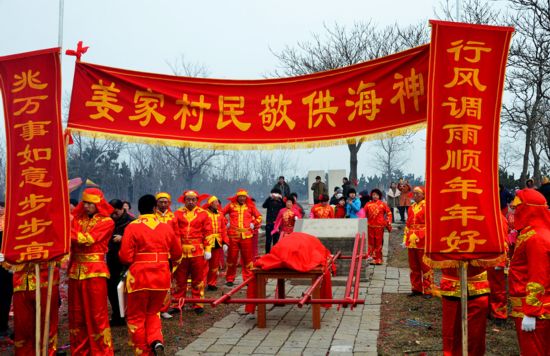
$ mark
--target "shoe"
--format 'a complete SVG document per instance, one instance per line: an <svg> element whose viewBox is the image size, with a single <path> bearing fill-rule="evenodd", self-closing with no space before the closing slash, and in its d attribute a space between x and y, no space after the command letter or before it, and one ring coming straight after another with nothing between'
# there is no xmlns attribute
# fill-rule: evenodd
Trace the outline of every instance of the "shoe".
<svg viewBox="0 0 550 356"><path fill-rule="evenodd" d="M506 319L500 318L495 318L494 321L495 326L500 327L504 327L506 324Z"/></svg>
<svg viewBox="0 0 550 356"><path fill-rule="evenodd" d="M204 308L200 307L198 308L194 308L194 310L195 314L200 315L204 313Z"/></svg>
<svg viewBox="0 0 550 356"><path fill-rule="evenodd" d="M432 297L432 295L430 294L424 294L423 297L425 299L431 299Z"/></svg>
<svg viewBox="0 0 550 356"><path fill-rule="evenodd" d="M230 287L234 286L234 282L230 281L227 281L226 284L226 286Z"/></svg>
<svg viewBox="0 0 550 356"><path fill-rule="evenodd" d="M165 355L164 350L164 345L159 341L154 341L151 346L153 351L154 355L159 356L163 356Z"/></svg>
<svg viewBox="0 0 550 356"><path fill-rule="evenodd" d="M413 291L411 293L406 296L409 297L414 297L422 295L422 293L421 292Z"/></svg>
<svg viewBox="0 0 550 356"><path fill-rule="evenodd" d="M174 317L170 314L171 313L166 312L163 312L160 314L163 319L170 319Z"/></svg>
<svg viewBox="0 0 550 356"><path fill-rule="evenodd" d="M218 287L213 285L208 285L207 288L208 291L217 291L218 289Z"/></svg>
<svg viewBox="0 0 550 356"><path fill-rule="evenodd" d="M125 319L123 318L117 318L115 319L111 319L109 323L111 327L112 326L116 327L119 326L125 326L126 324Z"/></svg>

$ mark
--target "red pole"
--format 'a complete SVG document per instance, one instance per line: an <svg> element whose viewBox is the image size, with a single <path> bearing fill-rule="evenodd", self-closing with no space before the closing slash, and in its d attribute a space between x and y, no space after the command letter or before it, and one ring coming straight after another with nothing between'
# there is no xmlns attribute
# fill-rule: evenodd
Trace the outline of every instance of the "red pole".
<svg viewBox="0 0 550 356"><path fill-rule="evenodd" d="M320 284L324 278L324 273L318 277L315 281L304 293L303 297L299 302L297 307L302 308L305 303L306 303L308 299L310 299L313 292ZM330 270L331 267L335 260L338 259L341 253L340 251L335 255L333 256L327 265L326 269Z"/></svg>
<svg viewBox="0 0 550 356"><path fill-rule="evenodd" d="M222 302L225 304L246 304L250 303L261 304L298 304L301 299L294 298L290 299L281 299L263 298L259 299L253 298L236 298L234 299L229 299ZM351 301L348 299L310 299L304 304L341 304L348 303ZM184 300L187 303L207 303L212 304L216 300L212 298L203 299L197 298L189 298ZM361 299L356 301L356 304L364 304L366 301Z"/></svg>
<svg viewBox="0 0 550 356"><path fill-rule="evenodd" d="M249 278L244 281L239 285L232 289L228 292L224 294L219 298L212 301L211 303L214 307L222 303L226 303L229 298L236 293L250 282L254 277L255 276L250 276ZM187 299L188 302L191 299Z"/></svg>
<svg viewBox="0 0 550 356"><path fill-rule="evenodd" d="M352 254L352 258L350 266L350 270L348 276L347 282L346 283L346 287L344 295L345 298L348 298L351 292L351 288L354 274L355 262L356 264L357 249L360 235L357 232L355 240Z"/></svg>
<svg viewBox="0 0 550 356"><path fill-rule="evenodd" d="M359 258L357 267L355 283L354 290L354 304L352 304L352 308L356 305L355 301L357 300L360 286L360 281L362 262L363 256L363 252L366 238L366 234L363 232L362 234Z"/></svg>

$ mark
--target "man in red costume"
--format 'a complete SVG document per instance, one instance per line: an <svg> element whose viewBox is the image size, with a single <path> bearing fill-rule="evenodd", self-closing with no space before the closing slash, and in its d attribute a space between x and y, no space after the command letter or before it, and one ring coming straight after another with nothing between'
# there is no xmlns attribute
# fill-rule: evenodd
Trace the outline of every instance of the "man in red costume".
<svg viewBox="0 0 550 356"><path fill-rule="evenodd" d="M407 217L406 226L404 232L403 246L408 248L408 256L410 272L410 276L412 291L408 296L424 295L425 298L431 298L431 292L433 281L433 270L423 260L424 253L426 228L425 223L426 206L425 197L425 187L415 187L413 191L415 203L409 207Z"/></svg>
<svg viewBox="0 0 550 356"><path fill-rule="evenodd" d="M467 272L468 296L467 308L468 312L468 354L474 356L478 355L483 356L485 353L485 341L488 305L490 289L485 268L468 265ZM442 325L443 351L445 356L462 355L461 320L461 286L457 268L446 268L442 270L442 276L440 284L440 293L442 297Z"/></svg>
<svg viewBox="0 0 550 356"><path fill-rule="evenodd" d="M490 317L494 320L495 325L500 327L505 325L508 314L508 308L507 306L508 302L506 286L506 276L505 269L508 262L508 258L506 258L496 266L487 268L487 273L489 284L491 290L489 298ZM501 211L501 221L507 235L509 231L507 219ZM506 244L507 253L509 248L507 242Z"/></svg>
<svg viewBox="0 0 550 356"><path fill-rule="evenodd" d="M512 309L511 316L515 318L516 330L522 355L548 355L550 347L550 214L544 196L534 189L524 189L517 192L516 196L511 205L515 209L514 218L515 227L519 232L509 270L509 286L510 300Z"/></svg>
<svg viewBox="0 0 550 356"><path fill-rule="evenodd" d="M328 204L329 200L328 195L323 194L318 197L319 203L315 204L311 209L310 214L310 218L317 219L321 219L334 218L334 209Z"/></svg>
<svg viewBox="0 0 550 356"><path fill-rule="evenodd" d="M368 222L368 254L373 260L372 264L379 265L383 264L383 258L382 253L384 228L387 228L390 233L392 228L391 222L392 220L392 214L388 205L380 200L382 194L379 189L373 189L370 194L372 200L365 205L364 208Z"/></svg>
<svg viewBox="0 0 550 356"><path fill-rule="evenodd" d="M36 286L35 268L34 264L21 264L7 267L13 272L13 308L15 317L14 320L14 333L15 335L14 346L16 356L35 355L35 339L36 291ZM57 345L58 315L59 304L57 298L59 291L59 269L57 265L54 268L54 272L52 294L50 321L50 327L48 343L48 355L52 356L56 355ZM44 319L46 307L48 284L48 264L43 262L40 266L41 315L41 328L44 328ZM40 346L42 349L43 338L42 331L40 336L41 340Z"/></svg>
<svg viewBox="0 0 550 356"><path fill-rule="evenodd" d="M106 201L101 190L97 188L86 188L82 195L82 200L74 210L71 232L71 255L68 269L69 285L69 300L68 304L71 353L77 355L113 355L113 351L107 303L107 280L110 276L105 257L114 228L114 223L110 216L114 209Z"/></svg>
<svg viewBox="0 0 550 356"><path fill-rule="evenodd" d="M213 291L217 290L217 282L219 267L222 262L223 264L224 252L228 251L229 240L227 234L227 220L220 210L221 206L219 200L216 196L210 196L203 207L206 211L211 221L212 231L211 240L211 252L212 256L207 267L208 272L207 275L207 288L209 291Z"/></svg>
<svg viewBox="0 0 550 356"><path fill-rule="evenodd" d="M226 285L233 286L236 275L238 257L240 252L241 257L242 273L243 280L247 279L251 274L250 268L252 267L253 259L253 248L252 243L253 231L259 227L262 220L262 216L258 211L254 203L248 195L247 190L241 189L237 191L236 195L227 199L231 202L223 209L222 213L224 216L229 215L229 222L230 224L228 232L229 242L229 250L227 262Z"/></svg>
<svg viewBox="0 0 550 356"><path fill-rule="evenodd" d="M157 202L155 214L160 222L165 223L169 222L174 218L174 214L171 210L171 195L165 192L158 192L155 197Z"/></svg>
<svg viewBox="0 0 550 356"><path fill-rule="evenodd" d="M163 306L167 292L170 288L171 277L169 260L176 261L180 259L182 253L181 242L169 225L160 222L154 211L157 201L153 195L145 195L139 199L138 209L141 214L137 220L129 224L125 230L119 255L121 263L130 265L126 279L127 306L126 311L127 323L134 355L164 355L162 328L159 313Z"/></svg>
<svg viewBox="0 0 550 356"><path fill-rule="evenodd" d="M177 210L171 224L176 234L181 240L183 252L182 259L174 272L173 276L176 283L172 296L177 299L185 297L187 289L187 279L191 276L192 297L204 299L204 290L205 270L207 261L211 259L211 240L212 228L211 221L206 211L197 205L199 194L193 190L186 190L178 200L186 205ZM197 303L192 306L196 314L202 314L204 311L202 303Z"/></svg>

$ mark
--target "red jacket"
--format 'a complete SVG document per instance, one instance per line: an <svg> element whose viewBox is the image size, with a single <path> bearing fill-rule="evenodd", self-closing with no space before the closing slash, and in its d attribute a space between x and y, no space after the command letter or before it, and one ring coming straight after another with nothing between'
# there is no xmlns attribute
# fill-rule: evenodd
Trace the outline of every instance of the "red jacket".
<svg viewBox="0 0 550 356"><path fill-rule="evenodd" d="M126 264L130 264L126 281L126 291L130 293L141 290L170 290L171 276L168 260L177 261L181 258L182 252L181 242L175 234L172 228L167 224L161 223L155 214L140 215L138 219L129 224L125 230L122 240L119 255L121 263Z"/></svg>
<svg viewBox="0 0 550 356"><path fill-rule="evenodd" d="M36 291L35 264L25 263L26 264L21 264L10 266L10 270L13 271L13 292L30 291ZM47 288L48 284L48 263L40 263L40 284L41 288ZM53 285L57 285L59 282L59 269L57 265L54 269Z"/></svg>
<svg viewBox="0 0 550 356"><path fill-rule="evenodd" d="M211 251L212 226L211 221L206 211L197 206L192 210L190 211L185 207L178 209L174 214L175 216L171 223L171 225L177 235L181 240L183 252L183 258L187 258L203 256L205 251L206 253Z"/></svg>
<svg viewBox="0 0 550 356"><path fill-rule="evenodd" d="M539 318L550 319L550 231L543 228L535 229L531 227L526 227L521 232L517 239L514 253L510 263L509 274L509 291L512 308L511 316L516 317L522 317L526 315Z"/></svg>
<svg viewBox="0 0 550 356"><path fill-rule="evenodd" d="M488 281L486 269L482 267L477 267L468 265L467 270L467 278L468 296L476 296L490 293L489 281ZM461 286L457 268L444 268L442 271L442 275L440 283L440 292L442 296L461 297Z"/></svg>
<svg viewBox="0 0 550 356"><path fill-rule="evenodd" d="M329 205L324 205L320 203L314 205L311 209L310 216L312 218L319 219L334 218L334 209Z"/></svg>
<svg viewBox="0 0 550 356"><path fill-rule="evenodd" d="M385 227L391 224L392 218L392 214L387 204L379 200L373 201L366 203L364 207L368 221L368 226L375 227Z"/></svg>
<svg viewBox="0 0 550 356"><path fill-rule="evenodd" d="M224 216L229 214L229 222L230 224L228 232L228 236L231 238L238 238L247 239L253 237L253 229L250 228L251 223L255 225L255 229L259 227L262 220L262 216L256 208L255 206L246 204L240 204L235 202L231 202L223 209L222 213Z"/></svg>
<svg viewBox="0 0 550 356"><path fill-rule="evenodd" d="M426 231L425 220L425 215L426 203L424 199L421 202L415 203L409 207L408 211L408 215L406 225L404 232L404 242L407 248L411 248L424 249L425 245L425 235Z"/></svg>
<svg viewBox="0 0 550 356"><path fill-rule="evenodd" d="M224 215L220 211L214 212L209 209L205 209L210 219L212 228L211 243L211 247L214 248L216 247L216 241L219 248L224 244L229 244L229 240L227 234L227 221Z"/></svg>
<svg viewBox="0 0 550 356"><path fill-rule="evenodd" d="M80 280L97 277L102 277L109 278L110 274L105 259L105 255L108 250L108 243L114 230L114 221L109 217L96 214L91 218L86 215L82 216L77 216L72 220L71 235L71 253L68 271L68 278Z"/></svg>

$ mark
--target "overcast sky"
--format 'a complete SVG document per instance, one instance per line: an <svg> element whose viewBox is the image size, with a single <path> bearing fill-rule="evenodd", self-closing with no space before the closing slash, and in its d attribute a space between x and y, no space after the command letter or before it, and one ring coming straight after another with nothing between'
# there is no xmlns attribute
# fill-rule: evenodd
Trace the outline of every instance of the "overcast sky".
<svg viewBox="0 0 550 356"><path fill-rule="evenodd" d="M168 63L184 55L187 61L200 64L208 69L210 77L229 79L259 79L276 68L278 63L271 51L279 52L287 45L294 46L298 41L311 39L313 33L323 33L323 23L350 26L357 22L371 20L382 27L397 22L401 25L415 24L435 17L434 10L440 1L420 0L398 0L384 1L362 0L347 1L321 0L294 0L174 1L66 0L64 4L63 50L76 47L77 41L82 40L90 48L83 58L85 61L109 66L149 72L171 74ZM58 46L58 22L59 6L57 1L29 1L0 0L0 56ZM349 169L349 151L345 145L319 149L296 150L294 154L299 164L298 174L305 174L307 170L326 169ZM425 176L425 132L421 131L415 138L415 143L408 153L410 159L404 171ZM371 175L378 173L370 157L375 146L371 143L361 149L359 157L359 174ZM75 58L62 55L63 89L65 95L71 91Z"/></svg>

